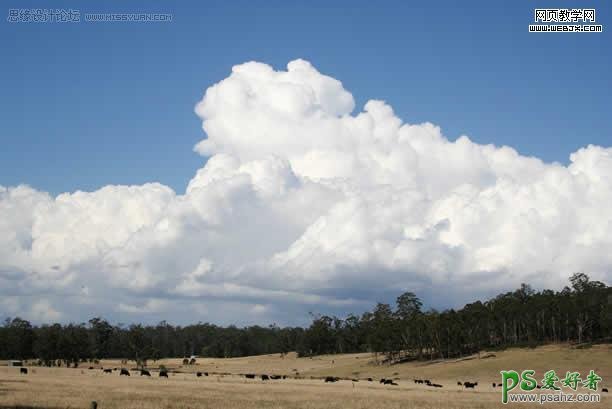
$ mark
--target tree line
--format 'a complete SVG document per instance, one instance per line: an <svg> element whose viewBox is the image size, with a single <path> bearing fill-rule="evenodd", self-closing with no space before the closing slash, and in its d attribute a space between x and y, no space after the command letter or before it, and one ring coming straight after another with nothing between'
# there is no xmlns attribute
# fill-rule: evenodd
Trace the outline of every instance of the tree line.
<svg viewBox="0 0 612 409"><path fill-rule="evenodd" d="M378 303L372 310L359 315L351 314L344 318L312 314L312 322L308 328L271 326L225 327L204 323L185 326L174 326L164 321L154 325L114 325L101 318L94 318L85 323L33 325L22 318L7 318L0 330L0 359L35 359L44 365L77 365L82 362L108 358L131 359L141 364L164 357L184 357L194 355L210 357L235 357L296 351L301 356L372 351L380 362L392 363L407 360L440 359L465 356L487 349L500 349L513 346L535 346L547 343L565 343L610 342L612 338L612 288L581 273L576 273L570 279L570 285L559 291L546 290L536 291L524 283L519 289L499 295L485 302L477 301L456 310L424 310L421 300L412 292L401 294L393 305Z"/></svg>

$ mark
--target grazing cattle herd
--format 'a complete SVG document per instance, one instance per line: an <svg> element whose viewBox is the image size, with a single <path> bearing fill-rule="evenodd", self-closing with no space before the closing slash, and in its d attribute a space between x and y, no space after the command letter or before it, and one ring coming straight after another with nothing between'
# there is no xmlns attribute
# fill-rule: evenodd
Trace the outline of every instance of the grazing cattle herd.
<svg viewBox="0 0 612 409"><path fill-rule="evenodd" d="M256 379L258 375L262 381L277 380L288 379L288 375L282 375L272 374L274 375L249 373L247 374L239 374L246 379ZM342 378L335 376L327 376L321 379L326 383L335 383L344 380L349 380L353 382L353 388L355 382L359 382L359 379L353 378ZM443 388L443 385L435 383L428 379L413 379L415 384L422 384L429 387L438 388ZM479 382L464 381L458 381L457 386L467 389L475 389ZM394 380L399 380L399 378L392 379L390 378L380 378L379 384L396 386L400 385ZM149 370L142 368L138 370L141 376L152 377ZM121 367L119 376L130 376L130 370ZM113 370L117 372L118 368L101 368L104 374L112 374ZM159 377L163 377L168 378L168 370L163 368L159 370ZM209 372L203 372L199 371L195 373L196 377L209 376ZM28 368L24 367L19 367L20 374L28 375ZM504 386L500 383L491 382L491 387L494 388ZM369 377L364 379L369 382L373 382L375 378ZM608 393L608 388L602 388L600 392ZM298 376L294 376L294 379L302 379ZM537 389L541 389L541 385L537 385ZM220 376L232 374L220 374ZM95 368L89 367L90 371ZM311 379L315 379L313 376Z"/></svg>

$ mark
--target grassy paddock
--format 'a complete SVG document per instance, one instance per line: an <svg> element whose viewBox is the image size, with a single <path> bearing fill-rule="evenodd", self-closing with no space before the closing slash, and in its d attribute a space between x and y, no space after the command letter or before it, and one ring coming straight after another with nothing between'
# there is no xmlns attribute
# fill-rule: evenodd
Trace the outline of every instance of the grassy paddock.
<svg viewBox="0 0 612 409"><path fill-rule="evenodd" d="M392 366L375 365L370 354L350 354L298 359L293 353L285 357L274 355L229 359L199 359L197 365L183 366L180 359L162 360L151 364L152 378L141 377L134 370L129 377L119 376L118 372L104 374L99 367L122 368L120 361L103 361L93 370L87 369L88 365L78 368L47 368L29 367L29 375L20 375L18 368L0 367L0 408L30 407L41 408L87 408L92 400L98 401L98 409L147 408L153 409L168 408L313 408L424 408L485 408L508 407L500 403L501 389L491 387L491 382L500 382L499 371L505 369L534 369L539 379L547 369L555 369L562 377L568 369L586 373L592 368L604 379L603 386L612 387L612 346L602 345L585 350L571 349L566 347L550 346L534 349L518 349L496 352L494 357L483 359L476 357L470 359L430 363L409 363ZM236 374L243 373L288 375L291 379L267 381L248 380ZM361 379L358 383L346 380L327 385L318 378L327 375ZM441 390L414 384L412 378L426 378L443 385ZM386 386L366 381L368 377L378 379L384 377L397 379L398 386ZM475 391L461 389L456 382L467 380L480 382ZM581 404L587 408L611 408L610 398L604 395L600 404ZM158 377L156 370L160 363L172 371L168 379ZM211 376L196 378L195 371L207 371ZM562 404L555 406L568 408L573 405ZM514 407L530 407L526 403Z"/></svg>

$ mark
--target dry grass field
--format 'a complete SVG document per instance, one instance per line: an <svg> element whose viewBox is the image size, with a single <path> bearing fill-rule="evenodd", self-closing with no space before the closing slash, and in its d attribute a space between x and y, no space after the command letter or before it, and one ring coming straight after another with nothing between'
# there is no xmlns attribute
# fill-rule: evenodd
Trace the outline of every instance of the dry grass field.
<svg viewBox="0 0 612 409"><path fill-rule="evenodd" d="M133 361L126 366L117 361L104 361L93 370L88 370L86 364L77 369L30 367L28 375L20 375L19 369L0 365L0 408L28 407L43 408L88 408L91 401L97 401L100 409L140 408L144 409L185 408L310 408L415 408L432 409L518 407L531 407L527 404L502 405L500 388L492 388L491 383L501 381L499 371L505 369L534 369L539 380L545 371L552 369L563 375L569 370L586 373L592 368L604 379L603 386L610 388L612 384L612 345L601 345L586 349L573 349L563 346L548 346L535 349L516 349L498 352L487 358L470 357L463 360L440 362L412 363L390 366L376 365L371 354L350 354L298 359L293 353L283 357L274 355L229 359L199 359L197 365L183 366L180 359L163 360L149 364L153 377L142 377L134 370L129 377L121 376L116 372L105 375L99 367L133 367ZM244 373L289 375L287 379L266 381L246 379L238 374ZM601 403L579 404L588 408L612 408L612 399L604 393ZM443 389L414 384L413 378L426 378L443 385ZM377 380L383 377L396 379L398 386L382 385L377 382L367 382L368 376ZM327 384L320 380L324 376L337 376L343 378L357 378L359 382L348 380ZM473 391L460 388L456 381L479 381L479 386ZM171 371L168 379L160 378L156 370L161 363ZM210 376L196 377L195 371L208 371ZM544 404L553 407L576 407L570 404Z"/></svg>

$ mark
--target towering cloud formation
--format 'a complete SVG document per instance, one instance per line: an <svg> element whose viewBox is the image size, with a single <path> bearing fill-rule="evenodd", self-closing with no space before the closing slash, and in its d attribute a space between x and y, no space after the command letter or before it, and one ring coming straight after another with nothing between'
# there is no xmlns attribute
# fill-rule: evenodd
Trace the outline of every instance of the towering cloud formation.
<svg viewBox="0 0 612 409"><path fill-rule="evenodd" d="M74 305L86 304L79 311L114 314L160 314L169 319L226 321L247 313L254 321L275 317L290 323L292 311L365 306L383 291L398 293L407 289L435 292L453 302L465 301L475 295L508 289L523 281L560 288L572 272L583 271L608 283L612 277L612 149L592 145L573 153L568 167L522 156L511 148L476 144L464 135L452 143L432 124L404 124L383 101L369 101L362 112L352 116L355 100L339 81L319 73L309 62L298 60L289 63L286 71L275 71L268 65L252 62L236 66L229 77L209 88L196 109L208 137L196 145L195 151L209 158L180 195L156 183L139 186L108 186L94 192L77 192L53 197L26 186L0 188L0 286L4 299L0 305L9 314L20 314L42 320L77 317Z"/></svg>

